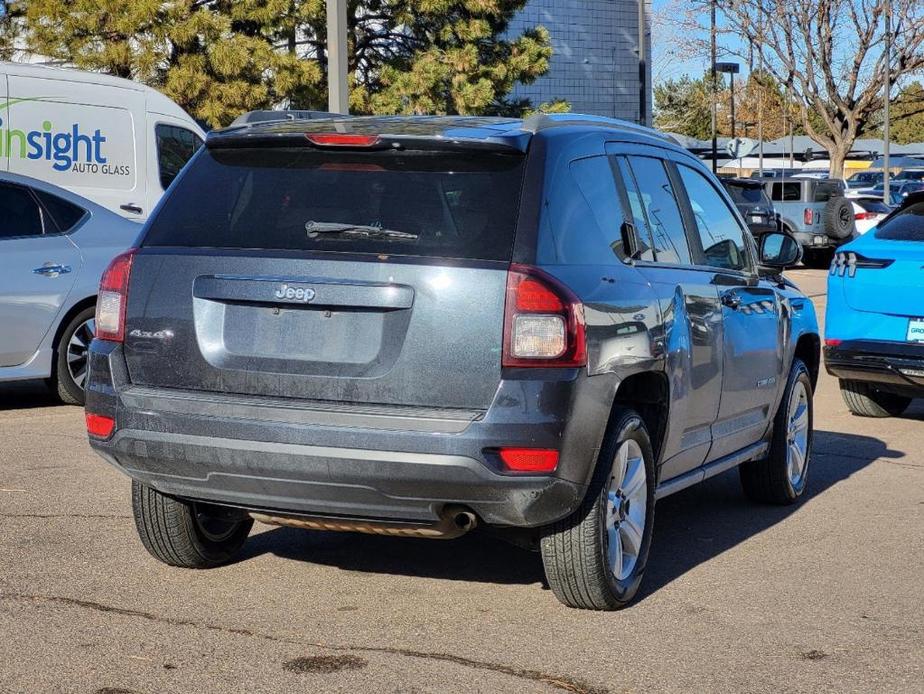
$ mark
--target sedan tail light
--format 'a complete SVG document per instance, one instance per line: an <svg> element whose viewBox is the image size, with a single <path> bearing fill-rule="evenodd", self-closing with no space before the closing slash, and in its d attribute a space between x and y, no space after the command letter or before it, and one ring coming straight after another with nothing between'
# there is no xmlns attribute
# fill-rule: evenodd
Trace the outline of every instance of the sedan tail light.
<svg viewBox="0 0 924 694"><path fill-rule="evenodd" d="M507 281L502 365L506 367L579 367L586 365L586 343L583 305L570 290L553 277L534 267L514 264L508 272Z"/></svg>
<svg viewBox="0 0 924 694"><path fill-rule="evenodd" d="M854 277L856 273L857 269L881 269L886 268L894 263L894 259L878 259L868 258L860 254L853 252L837 252L832 261L830 272L831 275Z"/></svg>
<svg viewBox="0 0 924 694"><path fill-rule="evenodd" d="M855 219L859 221L866 220L871 220L876 219L878 213L872 212L859 212L855 214Z"/></svg>
<svg viewBox="0 0 924 694"><path fill-rule="evenodd" d="M128 296L128 288L133 258L138 249L131 249L114 258L102 276L97 300L96 315L96 338L109 341L124 342L125 315Z"/></svg>

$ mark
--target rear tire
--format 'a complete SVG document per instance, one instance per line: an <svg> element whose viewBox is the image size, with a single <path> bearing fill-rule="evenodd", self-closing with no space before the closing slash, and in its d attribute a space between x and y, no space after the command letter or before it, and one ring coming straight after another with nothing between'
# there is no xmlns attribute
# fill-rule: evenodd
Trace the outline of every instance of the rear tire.
<svg viewBox="0 0 924 694"><path fill-rule="evenodd" d="M878 390L874 384L862 381L840 380L839 384L842 397L850 412L856 416L883 418L901 415L909 406L912 399Z"/></svg>
<svg viewBox="0 0 924 694"><path fill-rule="evenodd" d="M643 421L635 411L623 410L617 413L612 432L603 446L590 487L582 504L572 515L548 528L539 543L548 584L559 601L570 607L597 610L613 610L627 606L636 595L646 567L653 526L655 481L654 458L649 436Z"/></svg>
<svg viewBox="0 0 924 694"><path fill-rule="evenodd" d="M137 530L142 543L151 555L169 565L183 568L204 569L213 568L227 563L233 559L245 542L254 521L250 518L219 507L176 499L165 495L152 488L132 481L132 499L133 513Z"/></svg>
<svg viewBox="0 0 924 694"><path fill-rule="evenodd" d="M85 394L90 342L95 334L95 307L89 307L74 316L62 333L55 352L54 371L50 380L50 386L64 403L83 406L85 402Z"/></svg>
<svg viewBox="0 0 924 694"><path fill-rule="evenodd" d="M813 433L813 399L811 378L805 365L800 359L794 359L781 403L775 416L770 448L766 459L748 462L739 466L740 481L747 497L758 502L785 505L794 503L805 491L810 464Z"/></svg>

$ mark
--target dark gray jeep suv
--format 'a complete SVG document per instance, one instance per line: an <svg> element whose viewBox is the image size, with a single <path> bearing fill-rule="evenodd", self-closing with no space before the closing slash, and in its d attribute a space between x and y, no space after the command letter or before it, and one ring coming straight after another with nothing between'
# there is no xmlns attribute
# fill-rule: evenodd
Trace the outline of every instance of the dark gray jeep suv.
<svg viewBox="0 0 924 694"><path fill-rule="evenodd" d="M442 117L293 121L246 125L213 133L168 192L133 250L117 258L102 279L87 399L87 426L94 450L132 478L134 516L141 540L154 557L174 566L205 568L228 562L243 545L254 520L297 527L437 538L454 538L480 525L541 551L550 587L562 602L579 608L610 609L625 605L636 593L646 565L656 500L738 465L744 491L762 502L791 503L805 490L812 437L812 396L819 365L819 339L813 304L778 273L800 254L791 237L767 233L759 253L731 199L698 160L654 131L607 119L566 116L526 120Z"/></svg>

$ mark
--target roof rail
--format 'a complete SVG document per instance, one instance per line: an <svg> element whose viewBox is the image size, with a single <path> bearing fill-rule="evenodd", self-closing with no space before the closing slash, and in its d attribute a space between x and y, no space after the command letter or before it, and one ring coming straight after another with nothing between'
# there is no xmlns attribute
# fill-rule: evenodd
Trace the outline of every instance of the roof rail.
<svg viewBox="0 0 924 694"><path fill-rule="evenodd" d="M676 139L665 133L656 130L630 121L599 116L567 113L559 114L550 114L538 113L524 119L522 126L523 130L534 134L550 128L583 125L589 125L644 134L676 145L680 144Z"/></svg>

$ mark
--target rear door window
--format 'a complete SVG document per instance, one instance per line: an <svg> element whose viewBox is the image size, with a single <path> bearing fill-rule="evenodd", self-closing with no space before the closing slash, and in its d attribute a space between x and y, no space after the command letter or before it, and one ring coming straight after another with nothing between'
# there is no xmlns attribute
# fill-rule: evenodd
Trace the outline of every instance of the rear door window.
<svg viewBox="0 0 924 694"><path fill-rule="evenodd" d="M51 217L58 231L64 233L70 231L83 217L86 213L86 210L59 197L36 189L35 193Z"/></svg>
<svg viewBox="0 0 924 694"><path fill-rule="evenodd" d="M155 135L157 147L158 164L161 187L166 190L185 165L192 157L203 142L194 132L178 126L159 124L155 126Z"/></svg>
<svg viewBox="0 0 924 694"><path fill-rule="evenodd" d="M36 201L27 189L12 185L0 185L0 239L7 238L35 236L42 235L44 226L41 211Z"/></svg>
<svg viewBox="0 0 924 694"><path fill-rule="evenodd" d="M644 260L655 261L651 231L646 215L644 202L633 173L625 157L614 157L626 195L626 202L640 245L639 259Z"/></svg>
<svg viewBox="0 0 924 694"><path fill-rule="evenodd" d="M924 202L919 202L899 211L879 224L874 232L876 238L886 240L924 242Z"/></svg>
<svg viewBox="0 0 924 694"><path fill-rule="evenodd" d="M204 149L150 223L143 245L243 249L361 253L492 260L511 259L524 160L523 154L422 152L321 152L305 149L275 148L269 149Z"/></svg>
<svg viewBox="0 0 924 694"><path fill-rule="evenodd" d="M657 262L671 264L691 264L691 257L678 201L663 161L655 158L642 156L629 156L628 160L642 198L642 203L655 248L655 257Z"/></svg>

